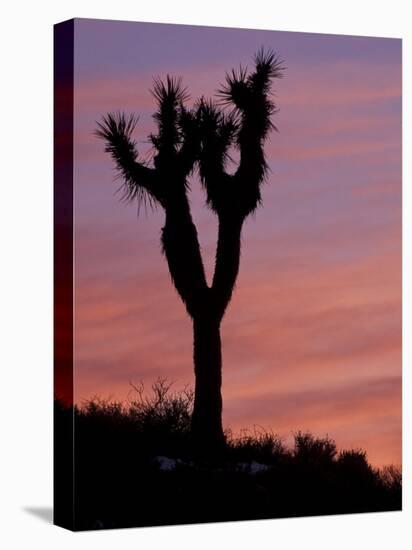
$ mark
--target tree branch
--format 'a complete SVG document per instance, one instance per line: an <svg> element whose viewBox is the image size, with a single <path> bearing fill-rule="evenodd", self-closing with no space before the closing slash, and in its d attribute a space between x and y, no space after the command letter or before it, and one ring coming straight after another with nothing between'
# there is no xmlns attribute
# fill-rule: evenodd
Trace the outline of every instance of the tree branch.
<svg viewBox="0 0 412 550"><path fill-rule="evenodd" d="M235 185L238 195L238 202L240 206L242 215L246 216L255 210L261 201L260 186L266 174L267 168L263 146L264 141L269 131L275 128L271 120L271 115L277 110L270 96L270 87L272 79L281 77L283 69L282 64L272 51L265 52L262 48L255 57L255 70L248 75L246 70L241 68L226 75L226 85L218 92L225 103L234 105L240 117L239 129L236 135L236 140L240 153L240 160L239 165L234 175Z"/></svg>
<svg viewBox="0 0 412 550"><path fill-rule="evenodd" d="M229 217L219 216L218 240L216 252L215 268L212 286L212 295L217 314L220 319L222 318L230 301L235 285L239 270L241 246L241 233L243 222L243 218L239 217Z"/></svg>
<svg viewBox="0 0 412 550"><path fill-rule="evenodd" d="M229 148L237 131L237 127L234 115L232 114L227 115L211 101L206 101L202 98L199 106L201 134L202 134L200 155L199 160L199 168L201 180L206 192L207 202L216 213L221 212L231 201L231 181L232 177L226 173L225 168L229 155Z"/></svg>
<svg viewBox="0 0 412 550"><path fill-rule="evenodd" d="M177 199L166 208L166 218L165 225L162 230L162 239L163 251L166 257L171 277L175 287L185 305L190 316L194 318L207 301L208 290L196 227L191 219L190 208L186 196Z"/></svg>
<svg viewBox="0 0 412 550"><path fill-rule="evenodd" d="M102 121L97 123L98 128L95 133L100 138L104 140L106 144L105 149L112 157L115 162L116 167L123 179L125 191L125 197L129 200L136 199L143 202L148 198L149 202L153 200L163 205L163 199L159 183L156 177L156 172L141 162L137 162L138 154L135 141L131 138L132 134L138 120L132 114L128 119L123 113L115 114L109 113Z"/></svg>
<svg viewBox="0 0 412 550"><path fill-rule="evenodd" d="M186 109L181 103L179 117L179 124L181 144L178 154L178 164L183 176L186 177L192 172L195 163L198 159L200 150L200 141L201 143L199 121L200 115L198 109L191 111Z"/></svg>

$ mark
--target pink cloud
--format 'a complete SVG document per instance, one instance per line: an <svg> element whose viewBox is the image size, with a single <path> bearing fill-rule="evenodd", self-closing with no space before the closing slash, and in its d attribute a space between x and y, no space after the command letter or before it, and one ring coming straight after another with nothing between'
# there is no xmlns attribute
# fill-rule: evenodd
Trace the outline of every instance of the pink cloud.
<svg viewBox="0 0 412 550"><path fill-rule="evenodd" d="M277 160L287 167L280 186L265 187L265 208L245 227L241 269L235 295L223 324L225 425L238 429L260 423L286 435L295 428L336 435L340 446L365 446L375 464L400 460L400 410L399 381L401 360L400 197L400 183L398 174L381 174L381 167L399 164L400 144L399 113L381 108L401 97L399 66L380 67L354 64L322 65L312 70L302 66L289 66L287 78L277 84L280 134L273 135L267 150L275 172ZM137 221L134 209L121 205L113 194L113 169L100 141L92 135L96 120L108 111L119 109L142 114L135 136L143 152L147 151L146 135L154 129L151 116L155 102L149 92L153 76L144 73L116 80L108 78L80 82L76 92L76 291L76 400L81 400L97 393L124 399L129 389L128 380L150 382L160 375L176 380L177 387L193 382L191 324L171 284L159 243L162 213ZM204 198L197 189L192 197L209 275L213 266L215 223L212 215L200 210ZM348 178L344 187L339 179L339 196L354 201L344 210L328 211L323 174L325 161L341 162L336 178ZM182 74L193 96L212 93L225 74L211 65L200 72L189 69ZM307 209L323 206L321 220L317 209L309 221L299 219L302 205ZM307 161L314 163L312 178L320 183L306 185ZM331 181L328 197L336 196L336 180ZM362 216L348 216L362 202ZM361 160L363 170L348 171Z"/></svg>

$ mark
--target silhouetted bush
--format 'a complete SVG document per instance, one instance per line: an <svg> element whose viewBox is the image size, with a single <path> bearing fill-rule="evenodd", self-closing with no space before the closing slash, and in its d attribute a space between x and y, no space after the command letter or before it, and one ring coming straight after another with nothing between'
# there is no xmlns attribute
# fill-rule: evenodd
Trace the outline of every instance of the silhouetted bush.
<svg viewBox="0 0 412 550"><path fill-rule="evenodd" d="M144 393L144 385L137 386L133 386L135 396L130 401L128 412L131 419L143 430L159 430L174 434L188 434L190 430L190 421L193 407L194 397L194 392L190 389L186 389L180 392L170 392L172 384L167 382L165 379L159 378L152 386L152 395L148 395Z"/></svg>
<svg viewBox="0 0 412 550"><path fill-rule="evenodd" d="M287 447L277 435L256 427L253 433L243 432L239 438L227 431L225 448L221 456L213 461L201 460L191 453L190 423L193 401L193 391L173 392L170 383L161 378L153 384L149 395L142 386L133 386L127 404L95 398L73 408L66 407L59 401L55 402L56 463L67 465L70 448L59 436L59 426L67 432L68 423L74 423L75 490L74 522L76 529L87 529L268 518L393 510L401 510L402 478L400 469L390 466L380 470L372 468L363 450L343 450L338 453L335 442L328 437L318 438L307 432L296 432L293 447ZM56 468L56 486L68 490L67 468Z"/></svg>
<svg viewBox="0 0 412 550"><path fill-rule="evenodd" d="M393 465L389 465L391 466L386 466L381 470L380 475L382 481L385 486L391 488L395 490L401 490L402 486L402 473L400 468Z"/></svg>
<svg viewBox="0 0 412 550"><path fill-rule="evenodd" d="M253 434L243 431L241 437L234 438L230 432L226 432L227 454L229 459L241 461L255 461L262 462L266 464L271 464L276 463L286 456L287 452L282 441L277 435L263 429L259 429L255 427Z"/></svg>
<svg viewBox="0 0 412 550"><path fill-rule="evenodd" d="M343 450L339 455L337 463L338 467L344 472L352 477L359 477L365 479L374 477L375 472L367 461L366 452L361 450Z"/></svg>
<svg viewBox="0 0 412 550"><path fill-rule="evenodd" d="M306 433L298 432L295 436L295 444L293 452L293 455L296 461L302 463L317 466L325 466L329 465L334 461L337 451L335 442L327 437L323 438L315 438L311 433Z"/></svg>

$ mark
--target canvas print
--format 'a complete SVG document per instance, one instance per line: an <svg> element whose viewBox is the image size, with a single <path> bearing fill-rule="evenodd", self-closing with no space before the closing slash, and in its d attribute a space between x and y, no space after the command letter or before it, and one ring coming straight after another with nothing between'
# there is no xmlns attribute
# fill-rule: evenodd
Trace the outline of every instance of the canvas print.
<svg viewBox="0 0 412 550"><path fill-rule="evenodd" d="M73 530L86 530L402 510L401 428L401 43L400 39L81 19L56 24L54 30L54 256L55 260L54 477L54 523Z"/></svg>

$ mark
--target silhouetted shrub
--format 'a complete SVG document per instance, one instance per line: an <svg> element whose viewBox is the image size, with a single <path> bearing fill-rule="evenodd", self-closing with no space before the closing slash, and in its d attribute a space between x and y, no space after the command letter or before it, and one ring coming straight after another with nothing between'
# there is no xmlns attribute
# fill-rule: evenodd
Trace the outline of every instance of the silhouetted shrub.
<svg viewBox="0 0 412 550"><path fill-rule="evenodd" d="M367 477L373 476L375 472L367 461L366 452L361 450L344 450L339 453L338 460L338 466L344 471L348 474L355 476Z"/></svg>
<svg viewBox="0 0 412 550"><path fill-rule="evenodd" d="M294 447L293 454L296 461L303 463L319 466L323 466L331 464L334 460L337 453L336 445L333 440L327 437L323 438L316 438L310 433L297 432L294 437Z"/></svg>
<svg viewBox="0 0 412 550"><path fill-rule="evenodd" d="M190 388L179 392L170 391L173 384L162 378L158 378L151 386L151 393L145 392L143 384L132 386L127 404L105 400L96 397L83 403L82 407L76 409L76 416L78 427L81 431L85 426L98 432L100 425L106 428L106 433L110 429L110 436L117 439L119 434L127 434L132 437L134 446L138 446L141 452L175 455L180 452L186 456L189 449L190 421L193 404L193 392Z"/></svg>
<svg viewBox="0 0 412 550"><path fill-rule="evenodd" d="M400 468L393 465L388 466L384 466L380 472L380 476L385 486L394 489L401 489L402 485L402 473Z"/></svg>
<svg viewBox="0 0 412 550"><path fill-rule="evenodd" d="M293 446L289 449L275 433L256 428L252 433L244 431L240 437L234 437L230 430L226 431L226 444L222 455L213 461L201 460L191 452L190 423L193 401L193 391L174 392L167 380L157 379L147 394L142 385L133 386L127 404L95 398L71 409L57 401L55 418L56 458L59 463L71 466L67 458L72 451L71 446L60 434L59 426L67 433L68 425L74 422L75 494L75 529L86 529L283 517L343 513L365 512L401 509L402 491L402 478L400 469L390 466L381 470L372 468L363 450L343 450L337 453L335 442L328 437L318 438L307 432L296 432ZM71 481L67 476L68 468L56 468L56 487L67 488Z"/></svg>
<svg viewBox="0 0 412 550"><path fill-rule="evenodd" d="M275 434L262 429L255 427L253 434L244 430L239 438L234 438L230 432L226 432L226 439L228 452L228 456L235 460L244 461L255 461L262 462L266 464L272 464L278 462L287 455L287 451L283 444L282 440Z"/></svg>
<svg viewBox="0 0 412 550"><path fill-rule="evenodd" d="M194 392L190 389L185 389L179 392L170 392L172 384L163 378L158 378L152 386L152 395L147 395L144 391L144 385L137 386L133 385L134 396L130 401L128 411L129 416L135 421L140 428L144 430L148 429L155 430L160 429L178 433L188 433L190 429L190 423L194 399Z"/></svg>

